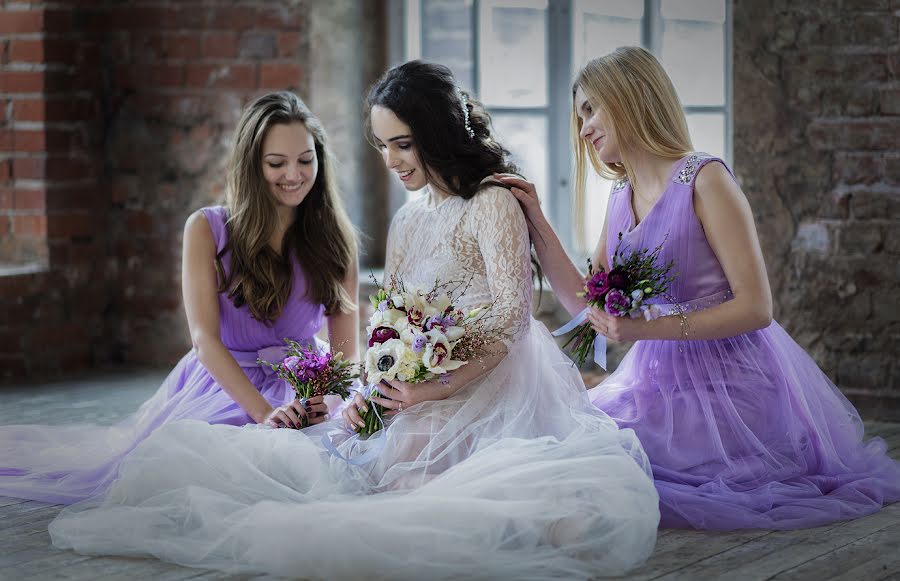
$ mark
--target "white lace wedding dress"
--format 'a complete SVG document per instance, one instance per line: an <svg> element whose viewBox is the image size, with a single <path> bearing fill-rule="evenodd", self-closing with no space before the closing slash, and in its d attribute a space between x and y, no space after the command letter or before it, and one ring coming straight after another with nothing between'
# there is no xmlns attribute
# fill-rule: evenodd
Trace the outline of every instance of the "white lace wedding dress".
<svg viewBox="0 0 900 581"><path fill-rule="evenodd" d="M365 441L343 431L339 419L301 431L207 425L199 422L176 422L157 431L124 460L119 477L106 496L69 507L50 526L55 546L92 554L149 555L185 565L237 572L263 572L308 579L580 578L620 574L645 560L654 547L659 514L657 497L643 450L631 430L619 430L611 419L590 405L580 376L543 326L532 319L529 245L524 218L513 196L501 188L489 188L468 201L453 196L437 204L430 194L403 206L390 229L387 272L400 272L408 285L430 286L436 279L458 278L464 273L478 273L463 300L468 307L493 302L495 319L509 332L508 353L499 365L449 399L416 405L398 414L380 434ZM324 433L346 457L377 456L357 467L327 453L320 442Z"/></svg>

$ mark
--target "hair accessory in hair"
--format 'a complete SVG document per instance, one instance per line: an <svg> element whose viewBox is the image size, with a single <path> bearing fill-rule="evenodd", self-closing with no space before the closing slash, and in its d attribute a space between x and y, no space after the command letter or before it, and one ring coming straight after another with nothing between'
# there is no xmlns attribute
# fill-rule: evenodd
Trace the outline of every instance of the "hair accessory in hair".
<svg viewBox="0 0 900 581"><path fill-rule="evenodd" d="M464 116L464 122L465 128L470 137L474 139L475 135L474 131L471 126L470 121L468 106L468 98L457 86L456 91L460 99Z"/></svg>

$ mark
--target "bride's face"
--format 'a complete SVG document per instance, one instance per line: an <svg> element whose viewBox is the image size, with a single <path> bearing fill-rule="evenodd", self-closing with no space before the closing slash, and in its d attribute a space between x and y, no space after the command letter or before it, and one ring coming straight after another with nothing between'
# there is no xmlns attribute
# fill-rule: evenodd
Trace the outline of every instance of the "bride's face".
<svg viewBox="0 0 900 581"><path fill-rule="evenodd" d="M401 121L390 109L377 105L371 109L371 126L376 145L381 152L386 167L391 171L396 173L406 189L410 191L418 191L427 185L427 177L423 165L419 159L411 131L408 125Z"/></svg>

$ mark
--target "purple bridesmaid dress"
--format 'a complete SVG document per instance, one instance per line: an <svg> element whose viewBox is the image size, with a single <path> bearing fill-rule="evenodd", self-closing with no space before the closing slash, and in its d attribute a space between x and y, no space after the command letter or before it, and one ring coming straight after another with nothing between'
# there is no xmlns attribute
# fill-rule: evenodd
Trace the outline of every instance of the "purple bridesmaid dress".
<svg viewBox="0 0 900 581"><path fill-rule="evenodd" d="M635 430L649 458L660 497L661 526L725 530L745 528L790 529L815 526L874 513L884 504L900 499L900 464L887 456L885 442L877 437L863 444L863 423L853 407L804 350L774 321L766 328L724 339L679 341L639 340L608 379L590 391L592 401L621 425ZM607 256L611 262L621 231L623 248L654 248L662 243L661 263L674 259L678 275L670 290L673 300L692 310L707 308L731 299L729 284L693 209L693 187L698 170L706 164L722 159L696 153L676 162L669 185L647 216L635 226L629 183L620 181L613 187L608 220Z"/></svg>
<svg viewBox="0 0 900 581"><path fill-rule="evenodd" d="M62 426L29 425L25 426L0 426L0 496L10 496L55 503L70 504L101 492L115 479L120 461L139 443L160 426L179 419L194 419L216 424L241 425L254 422L226 393L191 351L182 358L151 399L144 403L132 416L110 427L84 425ZM246 306L237 309L224 293L218 295L222 341L235 357L251 381L270 404L280 406L294 398L293 389L267 369L256 364L257 358L273 361L279 357L286 336L305 343L312 340L323 324L324 307L306 300L306 283L301 269L295 258L291 293L278 320L269 325L254 319ZM219 252L228 240L226 225L227 213L223 206L202 209L210 225ZM223 255L223 266L229 270L230 252Z"/></svg>

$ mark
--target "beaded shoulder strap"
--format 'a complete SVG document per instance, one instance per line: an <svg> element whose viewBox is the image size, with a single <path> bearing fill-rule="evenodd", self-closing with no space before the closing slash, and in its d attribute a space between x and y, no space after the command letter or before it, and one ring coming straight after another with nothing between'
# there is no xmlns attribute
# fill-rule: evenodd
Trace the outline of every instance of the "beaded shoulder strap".
<svg viewBox="0 0 900 581"><path fill-rule="evenodd" d="M692 184L695 178L697 173L701 167L710 161L720 159L707 153L698 152L690 155L685 162L684 166L677 172L673 178L674 182L686 185Z"/></svg>

